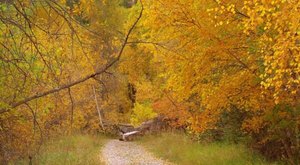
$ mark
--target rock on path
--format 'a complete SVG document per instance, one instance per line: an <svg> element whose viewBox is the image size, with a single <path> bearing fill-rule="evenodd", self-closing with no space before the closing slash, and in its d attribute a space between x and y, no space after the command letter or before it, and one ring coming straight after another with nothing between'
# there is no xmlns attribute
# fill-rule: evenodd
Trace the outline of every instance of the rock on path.
<svg viewBox="0 0 300 165"><path fill-rule="evenodd" d="M133 142L125 142L117 140L109 140L105 145L102 151L102 157L104 162L109 165L171 165L170 163L162 160L155 157L144 149L143 147Z"/></svg>

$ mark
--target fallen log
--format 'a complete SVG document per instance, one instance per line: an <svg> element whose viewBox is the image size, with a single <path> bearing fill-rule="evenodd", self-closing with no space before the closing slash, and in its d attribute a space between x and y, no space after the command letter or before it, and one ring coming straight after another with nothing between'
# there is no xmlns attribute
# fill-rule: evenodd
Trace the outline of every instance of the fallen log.
<svg viewBox="0 0 300 165"><path fill-rule="evenodd" d="M121 134L122 138L121 138L118 140L125 141L132 140L128 137L131 137L138 134L140 131L132 131L130 132L129 132Z"/></svg>
<svg viewBox="0 0 300 165"><path fill-rule="evenodd" d="M152 119L144 122L138 127L134 127L133 125L125 123L111 123L108 121L103 121L103 124L106 128L106 133L109 133L113 135L117 135L119 136L119 140L124 141L129 141L133 139L137 136L142 136L146 134L148 134L157 133L167 129L168 127L168 125L164 120L163 116L159 116L157 117Z"/></svg>

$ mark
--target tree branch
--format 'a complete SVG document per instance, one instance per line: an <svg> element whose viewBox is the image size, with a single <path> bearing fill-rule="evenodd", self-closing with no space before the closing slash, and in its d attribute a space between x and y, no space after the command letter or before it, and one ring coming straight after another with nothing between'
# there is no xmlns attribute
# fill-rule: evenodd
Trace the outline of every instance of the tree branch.
<svg viewBox="0 0 300 165"><path fill-rule="evenodd" d="M121 57L127 44L129 38L133 30L134 29L141 18L143 13L144 9L142 2L143 1L140 1L142 6L142 8L140 12L138 17L134 23L128 31L124 41L118 54L118 56L103 68L97 71L82 78L70 83L62 85L56 88L43 92L37 94L29 97L17 102L10 104L10 109L0 109L0 114L7 112L8 112L12 109L17 107L30 101L43 97L48 95L71 87L84 82L96 76L104 73L118 61Z"/></svg>

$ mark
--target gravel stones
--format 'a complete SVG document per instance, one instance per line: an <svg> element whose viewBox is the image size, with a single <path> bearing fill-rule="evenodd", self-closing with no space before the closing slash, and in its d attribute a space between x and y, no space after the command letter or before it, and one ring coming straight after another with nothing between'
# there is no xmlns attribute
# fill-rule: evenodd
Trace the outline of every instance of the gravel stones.
<svg viewBox="0 0 300 165"><path fill-rule="evenodd" d="M102 153L102 159L103 157L105 163L109 165L171 165L170 163L162 160L155 157L147 151L141 146L133 142L125 142L117 140L111 140L107 142L103 148Z"/></svg>

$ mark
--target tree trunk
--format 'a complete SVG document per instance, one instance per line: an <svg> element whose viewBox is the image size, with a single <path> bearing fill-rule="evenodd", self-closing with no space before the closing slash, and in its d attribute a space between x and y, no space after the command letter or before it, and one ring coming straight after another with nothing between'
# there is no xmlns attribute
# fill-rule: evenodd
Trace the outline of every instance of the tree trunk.
<svg viewBox="0 0 300 165"><path fill-rule="evenodd" d="M102 118L100 110L98 103L96 92L95 88L93 85L94 99L95 97L96 108L98 113L100 126L101 126L103 131L105 130L104 127L102 120Z"/></svg>

